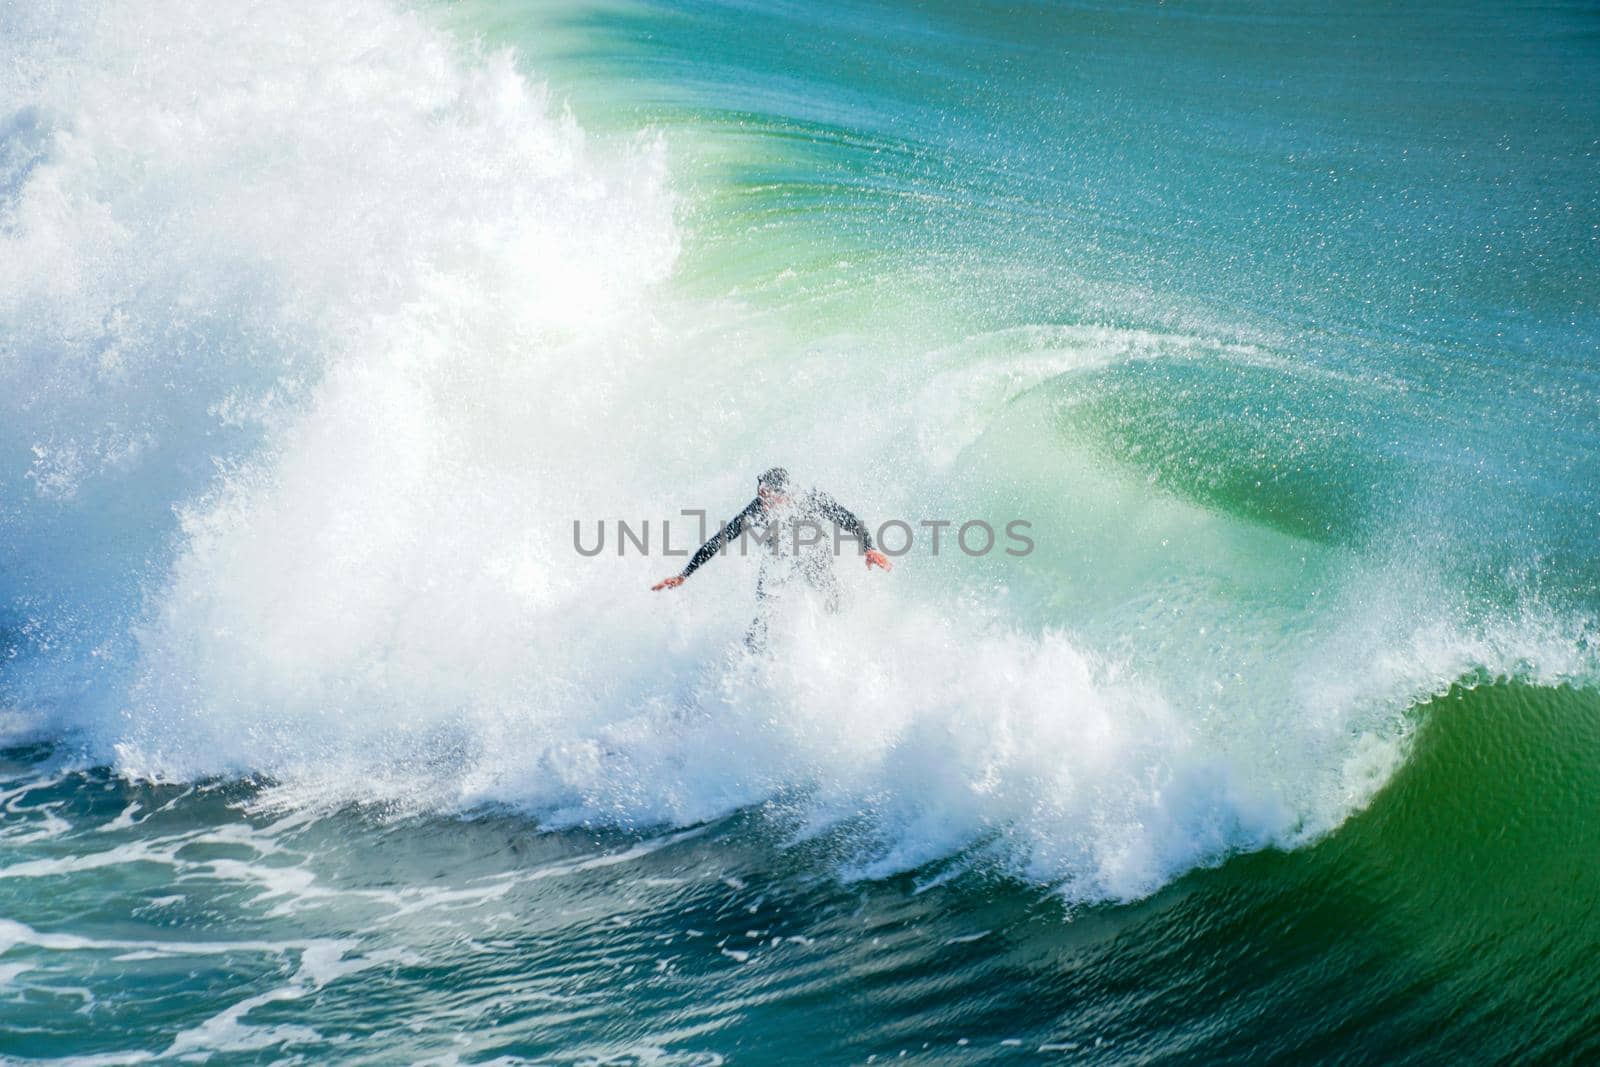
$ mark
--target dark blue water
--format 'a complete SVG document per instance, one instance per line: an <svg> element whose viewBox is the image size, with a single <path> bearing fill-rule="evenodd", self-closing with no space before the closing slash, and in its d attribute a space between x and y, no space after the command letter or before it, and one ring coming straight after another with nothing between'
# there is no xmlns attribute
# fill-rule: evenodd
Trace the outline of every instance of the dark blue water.
<svg viewBox="0 0 1600 1067"><path fill-rule="evenodd" d="M264 0L232 13L166 0L149 7L0 6L0 807L0 1056L26 1061L655 1063L1584 1061L1596 1057L1595 636L1600 522L1600 16L1592 7L842 3L353 4L322 12ZM848 610L784 615L768 657L744 652L754 563L720 559L668 594L647 591L682 561L573 553L571 522L733 512L772 462L827 487L867 518L1029 520L1037 548L1023 558L914 550L888 575L841 561Z"/></svg>

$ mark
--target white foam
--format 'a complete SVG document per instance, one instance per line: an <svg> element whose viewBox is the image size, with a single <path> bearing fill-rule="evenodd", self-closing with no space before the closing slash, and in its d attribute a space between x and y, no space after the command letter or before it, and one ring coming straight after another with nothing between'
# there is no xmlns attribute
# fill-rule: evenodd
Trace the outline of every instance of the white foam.
<svg viewBox="0 0 1600 1067"><path fill-rule="evenodd" d="M1131 357L1266 360L1256 349L1113 329L1044 332L1033 353L973 369L971 347L908 361L892 337L798 338L746 307L690 301L664 290L680 243L665 147L651 138L598 146L505 56L465 56L421 19L374 0L311 7L272 0L225 13L199 0L10 11L0 58L8 151L0 215L0 553L6 607L28 615L6 715L79 731L126 774L170 781L246 772L275 780L264 802L293 809L354 800L406 810L515 804L548 824L692 825L771 798L800 834L865 823L850 875L876 876L972 849L1082 899L1133 898L1231 851L1323 833L1371 795L1403 754L1405 704L1480 667L1556 678L1571 666L1571 628L1513 617L1489 626L1446 610L1346 611L1389 571L1174 499L1030 429L997 470L974 459L1020 394L1048 377ZM751 605L749 567L720 560L671 595L646 588L680 561L577 557L570 523L742 505L755 470L786 460L873 516L940 505L929 484L1029 484L1039 507L1062 494L1081 519L1053 559L1098 550L1118 610L1029 615L918 558L870 580L846 560L851 612L779 619L770 661L737 652ZM302 872L212 860L211 874L255 878L287 910L329 891ZM11 866L0 877L24 877L173 856L148 844ZM191 1038L215 1047L255 1048L240 1004ZM450 905L392 895L391 907Z"/></svg>

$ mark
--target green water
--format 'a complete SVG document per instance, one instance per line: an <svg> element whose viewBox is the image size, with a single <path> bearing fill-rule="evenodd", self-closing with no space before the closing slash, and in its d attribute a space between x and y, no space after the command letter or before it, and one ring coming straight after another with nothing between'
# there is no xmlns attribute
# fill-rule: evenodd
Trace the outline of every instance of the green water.
<svg viewBox="0 0 1600 1067"><path fill-rule="evenodd" d="M88 831L9 849L4 915L32 928L6 960L29 965L30 990L12 997L11 1051L36 1056L108 1053L157 1045L249 991L267 996L247 1017L258 1046L221 1054L228 1063L303 1057L411 1061L452 1052L472 1061L508 1056L560 1062L642 1062L644 1046L671 1048L686 1061L861 1062L872 1056L958 1063L1063 1058L1093 1062L1374 1061L1585 1062L1597 1052L1592 961L1600 936L1592 863L1594 764L1582 755L1600 732L1600 704L1589 694L1505 685L1453 691L1430 704L1411 759L1369 808L1313 848L1252 854L1194 873L1139 904L1066 909L1050 891L970 873L946 882L942 864L879 882L845 885L814 877L837 841L773 850L773 816L754 810L696 832L656 840L629 859L630 840L595 833L537 834L516 818L380 823L352 814L309 822L239 816L237 787L197 796L77 775L7 802L12 822L45 808L83 828L137 803L156 813L138 827L92 835L104 852L145 844L172 855L73 872ZM345 947L360 970L322 985L302 977L305 944ZM40 754L8 754L7 794ZM47 941L56 931L85 942L68 948ZM310 1025L317 1035L272 1030Z"/></svg>
<svg viewBox="0 0 1600 1067"><path fill-rule="evenodd" d="M1600 524L1600 16L1591 5L1342 5L571 0L299 8L266 0L225 17L198 2L131 7L0 6L0 775L0 1060L23 1062L397 1063L1585 1063L1600 1059L1600 698L1594 658ZM744 653L751 567L720 559L668 595L646 591L680 561L573 556L571 521L737 509L770 463L786 462L869 518L1027 519L1036 548L1022 557L913 550L886 576L844 566L848 611L790 619L769 658Z"/></svg>

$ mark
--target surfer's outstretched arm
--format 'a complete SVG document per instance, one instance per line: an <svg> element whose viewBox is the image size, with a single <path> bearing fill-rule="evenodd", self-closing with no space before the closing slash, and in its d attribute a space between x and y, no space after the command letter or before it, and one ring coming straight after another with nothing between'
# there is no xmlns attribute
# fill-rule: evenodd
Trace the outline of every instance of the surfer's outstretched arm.
<svg viewBox="0 0 1600 1067"><path fill-rule="evenodd" d="M757 498L730 520L714 535L696 551L680 574L665 579L651 587L655 591L679 586L697 569L712 558L727 544L737 538L742 531L745 520L761 508Z"/></svg>
<svg viewBox="0 0 1600 1067"><path fill-rule="evenodd" d="M876 565L886 571L893 569L887 557L873 545L872 538L865 524L855 515L826 492L818 490L816 495L819 511L844 531L857 537L862 544L868 569Z"/></svg>

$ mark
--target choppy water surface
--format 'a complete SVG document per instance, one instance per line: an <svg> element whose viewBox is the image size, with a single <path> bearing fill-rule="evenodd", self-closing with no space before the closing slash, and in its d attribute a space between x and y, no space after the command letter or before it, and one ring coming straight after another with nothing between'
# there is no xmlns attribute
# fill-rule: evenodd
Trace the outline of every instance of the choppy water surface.
<svg viewBox="0 0 1600 1067"><path fill-rule="evenodd" d="M1595 269L1600 260L1600 20L1585 6L1445 8L930 4L352 3L330 11L267 0L230 12L170 0L134 7L53 3L0 7L0 1055L18 1059L597 1062L975 1062L1000 1059L1583 1060L1598 1054L1594 840L1600 425ZM847 613L786 618L772 657L746 654L753 563L718 560L670 595L646 592L678 562L573 552L571 522L735 509L760 469L781 461L868 518L1029 519L1037 549L1025 558L911 552L888 577L845 566Z"/></svg>

